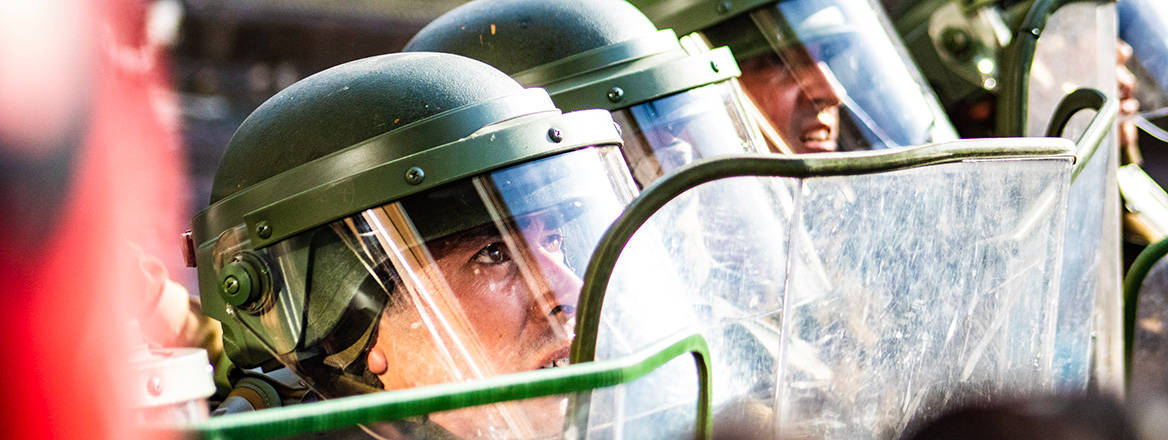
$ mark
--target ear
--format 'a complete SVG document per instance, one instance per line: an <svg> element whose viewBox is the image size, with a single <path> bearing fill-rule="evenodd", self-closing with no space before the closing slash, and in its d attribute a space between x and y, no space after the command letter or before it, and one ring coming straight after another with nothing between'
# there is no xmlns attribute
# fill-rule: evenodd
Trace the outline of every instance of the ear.
<svg viewBox="0 0 1168 440"><path fill-rule="evenodd" d="M382 375L387 371L388 367L386 358L380 349L376 347L371 348L367 356L367 366L370 372L376 375Z"/></svg>

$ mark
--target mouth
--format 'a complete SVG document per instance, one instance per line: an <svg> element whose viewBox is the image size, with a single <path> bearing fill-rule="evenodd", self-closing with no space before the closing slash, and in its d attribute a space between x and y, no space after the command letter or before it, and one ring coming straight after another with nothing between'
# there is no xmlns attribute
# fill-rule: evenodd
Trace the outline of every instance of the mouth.
<svg viewBox="0 0 1168 440"><path fill-rule="evenodd" d="M569 359L567 356L562 358L554 359L546 364L537 369L544 369L562 367L570 365Z"/></svg>
<svg viewBox="0 0 1168 440"><path fill-rule="evenodd" d="M799 139L808 152L823 152L834 151L836 148L835 141L832 137L832 133L830 128L825 126L817 126L804 130Z"/></svg>
<svg viewBox="0 0 1168 440"><path fill-rule="evenodd" d="M566 345L544 357L542 363L535 369L542 369L564 367L570 365L569 359L570 349L570 345Z"/></svg>

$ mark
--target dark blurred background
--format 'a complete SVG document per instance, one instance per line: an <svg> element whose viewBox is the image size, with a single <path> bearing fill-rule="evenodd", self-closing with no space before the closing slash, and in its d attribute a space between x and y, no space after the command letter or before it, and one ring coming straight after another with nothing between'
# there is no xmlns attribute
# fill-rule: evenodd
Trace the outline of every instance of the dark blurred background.
<svg viewBox="0 0 1168 440"><path fill-rule="evenodd" d="M187 150L192 188L192 213L206 208L212 179L220 156L233 132L254 109L272 95L296 81L332 66L360 58L398 51L417 30L439 15L465 2L461 0L161 0L161 10L175 26L171 61L175 88L179 96L183 142Z"/></svg>

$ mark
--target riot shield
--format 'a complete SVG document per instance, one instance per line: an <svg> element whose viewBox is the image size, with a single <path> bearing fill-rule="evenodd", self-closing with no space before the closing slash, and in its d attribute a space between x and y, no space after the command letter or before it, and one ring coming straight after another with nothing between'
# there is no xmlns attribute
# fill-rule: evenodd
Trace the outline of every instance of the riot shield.
<svg viewBox="0 0 1168 440"><path fill-rule="evenodd" d="M1093 115L1103 115L1105 139L1096 145L1081 143L1077 153L1076 173L1070 190L1062 274L1058 344L1055 363L1058 388L1064 391L1084 391L1091 375L1098 380L1102 388L1118 392L1122 389L1122 350L1120 274L1120 218L1116 170L1118 166L1117 139L1109 121L1113 120L1115 109L1101 104L1073 115L1056 108L1077 89L1088 88L1101 92L1105 100L1113 100L1116 95L1115 57L1116 15L1114 2L1036 0L1030 6L1005 57L1002 90L999 96L999 133L1008 136L1061 136L1079 140L1088 132ZM1082 326L1083 319L1094 319L1094 328ZM1094 347L1085 346L1080 342L1094 340Z"/></svg>
<svg viewBox="0 0 1168 440"><path fill-rule="evenodd" d="M1069 141L1055 139L998 139L956 142L873 152L719 158L693 164L649 187L607 232L587 268L571 361L614 358L628 353L627 322L671 314L671 325L700 330L711 344L715 436L744 435L753 438L889 438L904 434L914 420L954 405L986 400L1012 393L1052 390L1055 378L1055 326L1059 304L1058 286L1067 196L1073 159ZM670 271L636 272L638 247L666 245L672 258L657 265L678 268L676 279L647 279ZM671 304L648 304L638 312L631 306L630 281L651 289L671 289ZM604 295L609 284L620 287Z"/></svg>
<svg viewBox="0 0 1168 440"><path fill-rule="evenodd" d="M631 355L607 361L505 375L477 381L447 384L357 396L289 407L219 417L178 429L189 438L257 440L320 433L335 435L361 429L380 438L421 438L434 439L457 438L444 426L431 421L440 418L474 420L483 408L505 402L513 406L543 404L550 400L561 402L557 416L541 420L551 428L502 426L482 431L471 438L545 438L668 439L686 437L709 438L711 425L709 417L710 365L707 345L702 336L677 334L648 345ZM638 398L629 392L632 387L663 384L686 388L690 395L648 412L629 412L623 402ZM605 402L606 406L588 405L588 401Z"/></svg>

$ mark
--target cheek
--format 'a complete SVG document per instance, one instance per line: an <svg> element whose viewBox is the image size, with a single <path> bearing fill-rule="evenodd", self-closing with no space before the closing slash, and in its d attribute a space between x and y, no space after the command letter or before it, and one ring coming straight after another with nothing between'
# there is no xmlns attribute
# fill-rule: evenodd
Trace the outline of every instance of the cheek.
<svg viewBox="0 0 1168 440"><path fill-rule="evenodd" d="M741 82L746 91L775 127L780 130L788 130L791 120L791 114L798 100L799 94L799 89L796 83L792 81L755 75L748 77L744 75Z"/></svg>
<svg viewBox="0 0 1168 440"><path fill-rule="evenodd" d="M384 315L380 323L379 337L373 349L382 351L386 359L387 372L379 377L387 390L403 389L449 382L455 378L454 366L445 364L444 359L437 347L439 340L430 334L418 313L409 306L405 306L398 312Z"/></svg>
<svg viewBox="0 0 1168 440"><path fill-rule="evenodd" d="M790 129L793 119L793 115L799 102L801 93L800 89L796 83L792 81L782 83L773 87L770 92L770 99L767 104L768 108L768 114L776 125L781 128Z"/></svg>
<svg viewBox="0 0 1168 440"><path fill-rule="evenodd" d="M486 266L467 270L459 275L450 279L451 288L455 291L461 306L478 336L489 349L501 349L516 342L531 309L532 299L517 270L514 265L507 264L496 266Z"/></svg>

